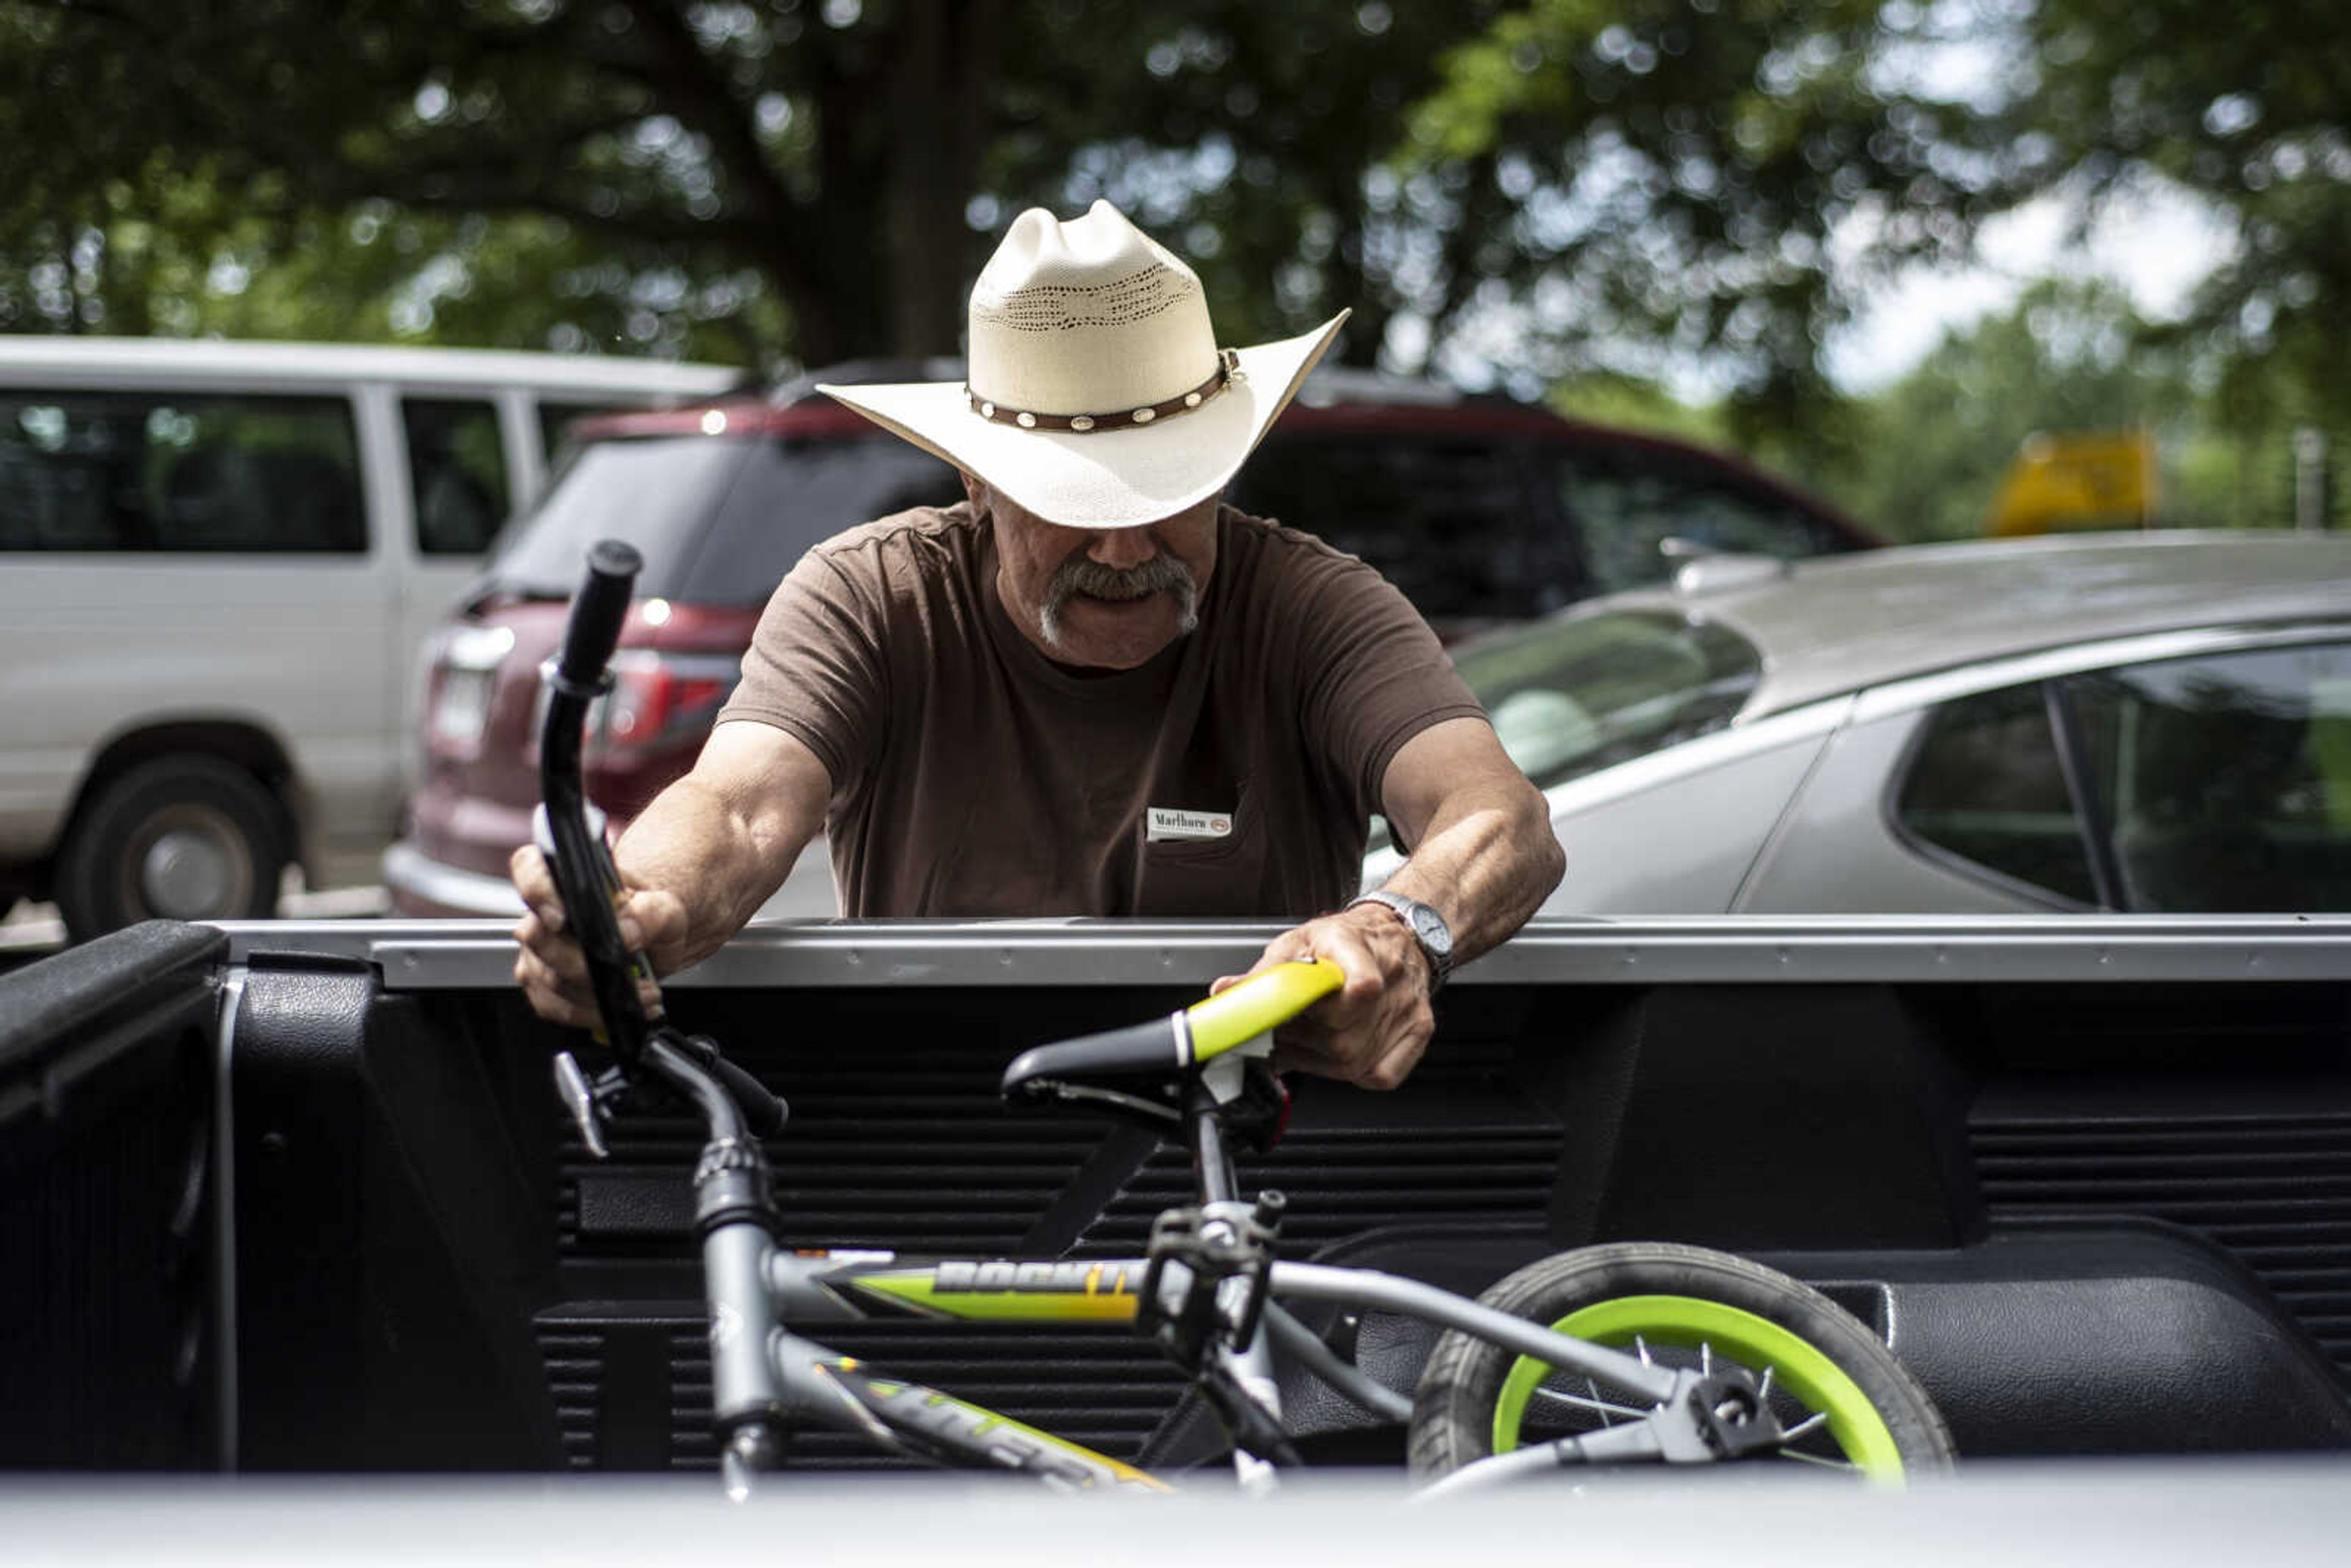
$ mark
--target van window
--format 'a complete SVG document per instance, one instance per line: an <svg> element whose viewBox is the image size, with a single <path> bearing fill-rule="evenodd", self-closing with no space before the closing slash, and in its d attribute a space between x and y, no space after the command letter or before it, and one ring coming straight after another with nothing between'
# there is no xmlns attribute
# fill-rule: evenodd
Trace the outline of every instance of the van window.
<svg viewBox="0 0 2351 1568"><path fill-rule="evenodd" d="M344 399L221 394L89 392L0 390L0 549L25 551L365 553L367 536L352 412Z"/></svg>
<svg viewBox="0 0 2351 1568"><path fill-rule="evenodd" d="M510 495L496 406L490 402L475 400L406 398L402 406L407 441L417 549L425 556L481 554L509 511Z"/></svg>
<svg viewBox="0 0 2351 1568"><path fill-rule="evenodd" d="M1663 452L1581 446L1557 452L1551 461L1559 503L1581 543L1595 592L1610 592L1656 584L1668 578L1673 564L1659 547L1671 537L1713 550L1795 559L1848 549L1852 545L1832 526L1785 499L1739 483L1732 472L1709 472L1706 465Z"/></svg>

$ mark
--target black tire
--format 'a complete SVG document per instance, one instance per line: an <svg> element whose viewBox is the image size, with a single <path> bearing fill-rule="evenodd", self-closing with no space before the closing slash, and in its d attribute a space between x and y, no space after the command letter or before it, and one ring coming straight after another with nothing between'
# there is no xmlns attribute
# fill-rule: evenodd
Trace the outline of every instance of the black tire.
<svg viewBox="0 0 2351 1568"><path fill-rule="evenodd" d="M81 940L149 918L204 919L270 916L276 910L280 880L289 855L286 816L270 789L250 772L217 758L173 754L139 763L102 784L80 810L57 857L52 894L72 938Z"/></svg>
<svg viewBox="0 0 2351 1568"><path fill-rule="evenodd" d="M1811 1287L1748 1260L1695 1247L1669 1244L1611 1244L1555 1255L1525 1267L1483 1293L1481 1303L1550 1326L1603 1303L1622 1301L1615 1331L1588 1336L1629 1344L1640 1333L1645 1354L1694 1365L1690 1323L1706 1316L1700 1302L1732 1308L1777 1328L1758 1330L1729 1354L1707 1335L1715 1364L1733 1359L1761 1377L1771 1357L1754 1353L1753 1340L1802 1342L1790 1367L1815 1354L1848 1379L1868 1409L1857 1412L1859 1428L1883 1422L1868 1437L1876 1449L1834 1437L1823 1416L1801 1427L1823 1404L1837 1404L1841 1427L1855 1431L1854 1394L1815 1402L1791 1393L1788 1374L1775 1366L1770 1403L1792 1438L1782 1459L1857 1467L1857 1456L1874 1453L1873 1474L1890 1477L1897 1468L1884 1457L1887 1437L1903 1475L1948 1469L1957 1452L1940 1412L1902 1364L1868 1327ZM1616 1418L1582 1409L1588 1385L1581 1376L1548 1375L1536 1396L1521 1397L1524 1426L1514 1425L1504 1399L1504 1385L1522 1357L1458 1330L1442 1334L1420 1376L1410 1429L1410 1464L1415 1476L1430 1480L1495 1452L1499 1416L1507 1439L1524 1432L1529 1441L1595 1427ZM1723 1333L1735 1341L1741 1333L1734 1319ZM1536 1375L1530 1363L1520 1383Z"/></svg>

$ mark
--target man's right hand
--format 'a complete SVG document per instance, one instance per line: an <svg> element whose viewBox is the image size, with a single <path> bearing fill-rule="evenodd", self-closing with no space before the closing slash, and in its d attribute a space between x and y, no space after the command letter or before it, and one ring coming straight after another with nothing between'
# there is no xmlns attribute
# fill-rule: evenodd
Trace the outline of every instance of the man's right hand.
<svg viewBox="0 0 2351 1568"><path fill-rule="evenodd" d="M596 1028L600 1022L581 947L569 933L562 904L545 859L536 845L527 844L517 850L509 862L512 879L528 909L513 932L521 948L513 972L535 1012L550 1021L582 1028ZM623 942L651 957L657 974L669 973L680 956L688 925L686 908L675 894L635 885L623 874L623 892L617 909Z"/></svg>

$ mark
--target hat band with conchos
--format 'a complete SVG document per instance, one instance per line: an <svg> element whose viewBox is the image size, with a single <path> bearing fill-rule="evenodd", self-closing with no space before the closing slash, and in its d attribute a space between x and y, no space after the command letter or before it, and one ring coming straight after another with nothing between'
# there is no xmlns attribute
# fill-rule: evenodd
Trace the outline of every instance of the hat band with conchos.
<svg viewBox="0 0 2351 1568"><path fill-rule="evenodd" d="M1179 395L1155 404L1112 412L1062 415L1005 408L965 387L972 410L989 421L1032 430L1062 431L1079 434L1130 428L1154 423L1196 409L1246 373L1239 367L1238 350L1228 348L1218 350L1218 369L1207 381Z"/></svg>
<svg viewBox="0 0 2351 1568"><path fill-rule="evenodd" d="M972 288L965 374L956 381L821 385L823 392L947 462L1035 517L1070 528L1112 529L1154 525L1219 495L1340 330L1344 311L1311 331L1276 341L1220 348L1196 273L1101 200L1081 217L1063 222L1041 207L1019 214Z"/></svg>

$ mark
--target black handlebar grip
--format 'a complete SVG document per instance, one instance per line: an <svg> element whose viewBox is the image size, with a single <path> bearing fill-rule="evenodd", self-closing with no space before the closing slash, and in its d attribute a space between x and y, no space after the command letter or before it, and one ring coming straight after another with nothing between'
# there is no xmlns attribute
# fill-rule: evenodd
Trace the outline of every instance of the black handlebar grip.
<svg viewBox="0 0 2351 1568"><path fill-rule="evenodd" d="M767 1138L779 1132L786 1124L787 1111L784 1103L745 1070L721 1057L712 1063L714 1074L727 1089L743 1117L747 1129L756 1137Z"/></svg>
<svg viewBox="0 0 2351 1568"><path fill-rule="evenodd" d="M577 687L599 682L616 645L643 561L638 550L624 542L607 538L595 544L589 553L588 574L572 606L559 666L560 676Z"/></svg>

